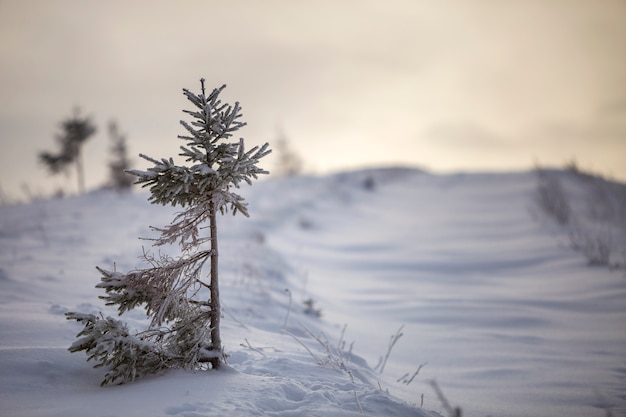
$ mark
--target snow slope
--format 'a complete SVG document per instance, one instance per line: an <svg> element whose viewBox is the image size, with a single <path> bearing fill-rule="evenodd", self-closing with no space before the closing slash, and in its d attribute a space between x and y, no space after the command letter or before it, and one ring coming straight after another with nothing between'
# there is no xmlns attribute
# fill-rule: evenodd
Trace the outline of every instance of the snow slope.
<svg viewBox="0 0 626 417"><path fill-rule="evenodd" d="M351 416L428 416L447 413L430 384L435 379L452 404L462 406L464 416L604 416L609 408L615 416L626 416L626 280L621 273L587 266L584 258L565 245L560 231L533 213L532 197L537 181L532 173L432 175L409 169L379 169L327 176L264 180L243 191L250 205L251 218L225 216L220 218L220 261L224 315L222 334L231 366L217 372L173 372L121 386L99 388L103 370L93 369L83 355L66 352L80 326L63 318L66 310L114 314L98 298L96 265L123 270L141 266L142 237L154 236L148 226L162 226L170 222L175 209L147 204L145 192L123 195L100 191L84 196L0 208L0 416ZM402 335L392 349L382 373L377 365L386 354L390 338L401 328ZM139 328L145 319L140 311L122 317ZM406 384L423 363L415 379Z"/></svg>

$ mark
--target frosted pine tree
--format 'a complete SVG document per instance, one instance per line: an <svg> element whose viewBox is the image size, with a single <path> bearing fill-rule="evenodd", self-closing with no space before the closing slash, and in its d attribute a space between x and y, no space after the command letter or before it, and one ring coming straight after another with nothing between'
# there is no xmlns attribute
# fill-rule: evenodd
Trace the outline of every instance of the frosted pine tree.
<svg viewBox="0 0 626 417"><path fill-rule="evenodd" d="M172 368L197 369L219 368L225 358L220 335L220 307L218 269L217 213L240 212L248 216L247 205L242 197L233 191L243 183L251 184L258 175L269 173L256 165L260 159L270 153L268 144L245 151L243 139L230 141L231 136L246 124L239 120L241 116L239 102L233 105L222 103L219 97L225 85L206 94L203 78L199 95L184 88L184 95L193 105L193 110L184 110L192 119L191 123L180 121L187 133L178 137L186 142L180 155L186 159L187 165L176 165L172 158L157 160L145 155L139 155L155 165L145 171L128 171L138 177L137 183L150 188L152 203L184 207L165 228L152 228L161 234L154 242L155 246L179 244L181 255L175 258L164 255L157 258L145 252L143 257L150 267L125 273L98 268L102 275L97 287L106 290L106 305L116 305L120 315L136 307L143 307L152 321L146 330L131 335L127 325L113 318L70 312L66 316L85 325L69 351L86 351L89 360L97 360L96 367L107 367L108 371L102 384L131 381L140 376ZM205 236L199 232L208 221L209 233ZM207 278L203 268L208 261L210 266Z"/></svg>

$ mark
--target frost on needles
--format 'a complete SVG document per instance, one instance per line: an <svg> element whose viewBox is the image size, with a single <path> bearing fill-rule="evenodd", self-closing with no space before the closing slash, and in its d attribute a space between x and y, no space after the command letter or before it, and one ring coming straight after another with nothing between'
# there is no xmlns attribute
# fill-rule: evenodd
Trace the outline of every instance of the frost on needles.
<svg viewBox="0 0 626 417"><path fill-rule="evenodd" d="M70 352L85 351L89 360L96 360L96 366L108 369L102 384L130 382L139 377L173 368L194 369L218 369L223 362L224 355L220 334L220 309L218 271L217 213L240 212L248 216L247 203L234 191L243 183L252 184L252 180L268 172L257 166L259 160L271 152L267 144L245 151L243 138L236 141L229 140L245 123L241 121L241 105L224 103L218 98L226 85L206 94L203 78L199 95L183 88L184 95L193 105L193 110L184 110L191 118L190 122L180 121L188 134L177 136L186 142L179 155L186 159L187 165L176 165L172 158L157 160L145 155L140 156L155 165L145 171L133 170L127 171L138 178L136 183L150 188L150 203L184 207L167 227L152 229L160 233L153 246L179 244L180 256L154 255L144 251L143 258L148 267L123 273L96 267L101 274L101 282L95 286L104 290L107 294L101 297L108 305L117 306L119 315L141 306L151 320L147 329L131 334L126 324L111 317L73 312L66 313L67 318L81 323L84 327L70 347ZM209 232L207 237L199 232L207 223ZM208 277L203 267L209 261Z"/></svg>

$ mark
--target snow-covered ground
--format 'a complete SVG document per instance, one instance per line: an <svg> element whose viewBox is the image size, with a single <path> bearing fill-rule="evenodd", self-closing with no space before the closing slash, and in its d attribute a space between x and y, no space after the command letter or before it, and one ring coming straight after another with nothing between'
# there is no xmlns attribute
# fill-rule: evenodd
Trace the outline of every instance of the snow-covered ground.
<svg viewBox="0 0 626 417"><path fill-rule="evenodd" d="M589 416L626 416L626 281L623 272L588 266L581 254L570 249L559 229L538 215L532 203L537 181L534 173L434 175L408 169L381 169L326 176L263 180L244 190L252 218L224 216L219 219L222 300L224 307L222 335L230 366L215 372L172 372L120 386L100 388L104 370L93 369L83 353L70 354L67 350L81 326L65 320L64 311L116 313L99 301L97 266L125 271L142 265L138 255L150 242L136 238L155 236L148 226L168 225L176 209L148 204L146 192L123 195L98 190L85 196L0 207L0 416L357 416L433 416L447 413L430 383L435 379L449 401L463 410L463 416ZM140 310L122 317L139 328L145 318ZM381 372L379 362L398 330L400 334Z"/></svg>

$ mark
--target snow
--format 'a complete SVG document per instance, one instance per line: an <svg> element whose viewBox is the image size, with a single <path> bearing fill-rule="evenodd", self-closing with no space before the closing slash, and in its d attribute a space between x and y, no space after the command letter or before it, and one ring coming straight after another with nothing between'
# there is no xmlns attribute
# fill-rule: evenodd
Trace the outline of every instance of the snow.
<svg viewBox="0 0 626 417"><path fill-rule="evenodd" d="M431 416L447 414L430 383L435 380L453 406L460 406L467 417L572 415L585 416L626 415L626 281L623 272L588 266L581 254L570 249L561 231L540 217L531 200L537 183L533 173L435 175L409 169L377 169L319 177L299 177L263 180L241 191L249 204L251 218L224 216L219 218L223 341L230 357L224 370L205 372L177 371L141 379L130 384L100 388L104 370L91 368L84 354L67 352L81 326L64 318L67 310L116 316L116 312L102 303L95 266L120 272L141 266L142 247L153 250L141 237L156 237L150 226L164 226L172 220L177 209L149 204L145 190L128 195L99 190L84 196L0 207L0 416ZM147 322L142 310L123 315L130 328L140 328ZM391 350L382 375L377 366L399 328L402 333Z"/></svg>
<svg viewBox="0 0 626 417"><path fill-rule="evenodd" d="M140 177L144 177L149 179L154 178L158 176L157 172L152 171L132 170L130 170L126 171L130 174Z"/></svg>

